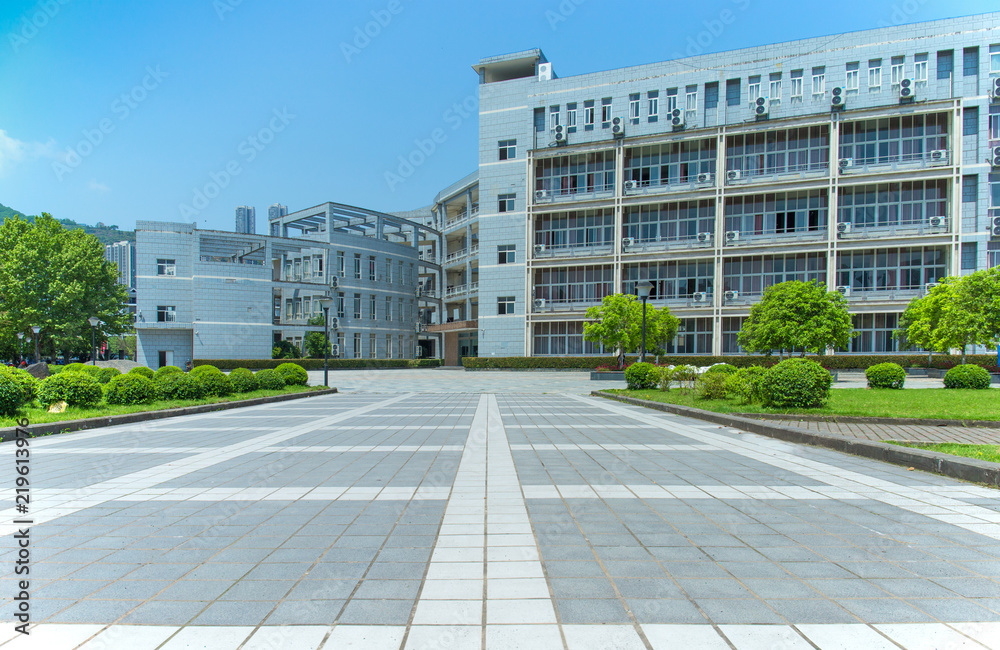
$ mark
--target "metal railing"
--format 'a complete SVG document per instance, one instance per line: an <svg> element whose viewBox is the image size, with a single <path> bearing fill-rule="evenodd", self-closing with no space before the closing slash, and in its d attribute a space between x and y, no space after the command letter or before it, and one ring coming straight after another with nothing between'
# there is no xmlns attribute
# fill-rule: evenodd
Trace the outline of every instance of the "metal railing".
<svg viewBox="0 0 1000 650"><path fill-rule="evenodd" d="M477 244L469 248L454 252L446 256L445 263L447 264L451 264L469 256L477 255L479 251L479 245Z"/></svg>
<svg viewBox="0 0 1000 650"><path fill-rule="evenodd" d="M460 285L455 285L448 287L445 292L444 298L447 299L453 298L457 296L472 292L478 292L479 281Z"/></svg>

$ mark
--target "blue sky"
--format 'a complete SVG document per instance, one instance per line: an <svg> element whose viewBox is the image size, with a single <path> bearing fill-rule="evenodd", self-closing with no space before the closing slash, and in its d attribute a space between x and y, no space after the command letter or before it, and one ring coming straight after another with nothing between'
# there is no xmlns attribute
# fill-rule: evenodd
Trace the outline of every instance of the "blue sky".
<svg viewBox="0 0 1000 650"><path fill-rule="evenodd" d="M197 222L200 227L232 229L235 205L255 205L261 231L268 205L279 201L294 211L329 200L389 211L427 206L440 189L476 168L478 117L454 107L474 104L478 80L470 66L482 57L540 46L561 77L669 59L697 47L709 52L995 10L988 0L845 0L835 3L747 0L704 0L688 4L659 2L612 3L595 0L508 0L501 2L382 0L346 3L297 0L175 0L160 2L113 0L3 0L0 11L0 202L26 213L52 212L56 217L133 227L137 218ZM408 178L390 188L385 175L436 128L444 128L448 137ZM727 9L736 17L719 31L718 17ZM355 40L365 27L376 36Z"/></svg>

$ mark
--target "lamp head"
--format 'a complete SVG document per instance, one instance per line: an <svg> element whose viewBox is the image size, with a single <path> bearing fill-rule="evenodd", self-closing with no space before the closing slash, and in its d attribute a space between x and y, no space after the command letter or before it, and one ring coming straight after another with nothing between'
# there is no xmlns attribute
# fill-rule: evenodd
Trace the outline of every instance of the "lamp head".
<svg viewBox="0 0 1000 650"><path fill-rule="evenodd" d="M92 327L96 328L99 323L100 323L100 319L97 316L93 316L87 319L89 323Z"/></svg>
<svg viewBox="0 0 1000 650"><path fill-rule="evenodd" d="M33 332L33 333L37 335L40 332L41 328L40 326L32 326L31 328Z"/></svg>
<svg viewBox="0 0 1000 650"><path fill-rule="evenodd" d="M654 286L647 280L642 280L637 286L637 292L640 299L647 299L649 296Z"/></svg>

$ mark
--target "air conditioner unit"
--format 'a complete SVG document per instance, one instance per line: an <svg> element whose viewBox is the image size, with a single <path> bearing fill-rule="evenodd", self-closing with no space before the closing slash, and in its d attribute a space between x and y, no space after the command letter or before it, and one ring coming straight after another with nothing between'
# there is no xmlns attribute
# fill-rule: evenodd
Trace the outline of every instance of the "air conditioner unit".
<svg viewBox="0 0 1000 650"><path fill-rule="evenodd" d="M734 242L740 239L740 231L727 231L725 234L726 242Z"/></svg>
<svg viewBox="0 0 1000 650"><path fill-rule="evenodd" d="M565 144L567 134L565 125L560 124L553 129L554 133L554 139L556 143L561 144Z"/></svg>
<svg viewBox="0 0 1000 650"><path fill-rule="evenodd" d="M1000 225L993 225L990 233L992 238L1000 238Z"/></svg>
<svg viewBox="0 0 1000 650"><path fill-rule="evenodd" d="M724 296L727 301L731 301L735 300L739 298L739 292L734 290L724 292Z"/></svg>
<svg viewBox="0 0 1000 650"><path fill-rule="evenodd" d="M712 178L710 173L699 173L696 178L696 182L700 184L712 182Z"/></svg>
<svg viewBox="0 0 1000 650"><path fill-rule="evenodd" d="M544 244L536 244L534 247L534 252L537 254L545 251L546 249L546 245Z"/></svg>
<svg viewBox="0 0 1000 650"><path fill-rule="evenodd" d="M697 292L691 295L694 302L708 302L708 294L705 292Z"/></svg>
<svg viewBox="0 0 1000 650"><path fill-rule="evenodd" d="M946 163L948 162L948 150L934 150L929 153L929 159L931 162Z"/></svg>
<svg viewBox="0 0 1000 650"><path fill-rule="evenodd" d="M339 317L334 317L330 319L330 329L335 330L339 329Z"/></svg>
<svg viewBox="0 0 1000 650"><path fill-rule="evenodd" d="M671 123L674 128L683 128L685 125L685 112L677 107L670 112L669 116Z"/></svg>
<svg viewBox="0 0 1000 650"><path fill-rule="evenodd" d="M639 182L635 180L627 180L624 184L624 189L627 191L636 190L639 186Z"/></svg>
<svg viewBox="0 0 1000 650"><path fill-rule="evenodd" d="M900 86L898 91L900 100L912 99L914 95L913 79L905 78L900 81Z"/></svg>
<svg viewBox="0 0 1000 650"><path fill-rule="evenodd" d="M928 219L928 225L931 227L941 227L945 225L945 218L940 216L933 216Z"/></svg>
<svg viewBox="0 0 1000 650"><path fill-rule="evenodd" d="M622 117L613 117L611 124L611 131L613 136L619 138L624 137L625 133L625 123Z"/></svg>
<svg viewBox="0 0 1000 650"><path fill-rule="evenodd" d="M853 158L841 158L838 162L838 166L841 171L848 169L853 168L854 164Z"/></svg>
<svg viewBox="0 0 1000 650"><path fill-rule="evenodd" d="M697 241L703 243L711 242L712 238L712 233L708 232L698 232L697 235Z"/></svg>
<svg viewBox="0 0 1000 650"><path fill-rule="evenodd" d="M838 234L846 234L852 231L852 222L839 222L836 227Z"/></svg>
<svg viewBox="0 0 1000 650"><path fill-rule="evenodd" d="M622 246L625 247L630 247L635 245L635 238L631 237L626 237L622 239Z"/></svg>
<svg viewBox="0 0 1000 650"><path fill-rule="evenodd" d="M935 287L939 286L939 283L933 282L929 283L925 283L924 288L925 292L928 292Z"/></svg>
<svg viewBox="0 0 1000 650"><path fill-rule="evenodd" d="M550 196L548 191L543 189L544 190L536 190L534 195L536 201L541 201L548 200Z"/></svg>
<svg viewBox="0 0 1000 650"><path fill-rule="evenodd" d="M990 94L993 101L1000 101L1000 77L996 77L992 79L992 89Z"/></svg>
<svg viewBox="0 0 1000 650"><path fill-rule="evenodd" d="M546 305L546 299L535 299L533 304L536 309L540 309L545 307Z"/></svg>
<svg viewBox="0 0 1000 650"><path fill-rule="evenodd" d="M846 99L844 95L844 89L841 87L835 87L832 92L831 103L831 108L835 110L846 108Z"/></svg>
<svg viewBox="0 0 1000 650"><path fill-rule="evenodd" d="M1000 168L1000 146L992 148L992 155L991 166L995 168Z"/></svg>
<svg viewBox="0 0 1000 650"><path fill-rule="evenodd" d="M330 277L330 284L331 288L337 288L339 284L338 276L334 275Z"/></svg>
<svg viewBox="0 0 1000 650"><path fill-rule="evenodd" d="M837 292L845 296L851 296L851 286L837 286L836 289Z"/></svg>
<svg viewBox="0 0 1000 650"><path fill-rule="evenodd" d="M769 112L769 105L767 97L758 97L754 103L753 109L754 115L758 118L763 118L768 116Z"/></svg>
<svg viewBox="0 0 1000 650"><path fill-rule="evenodd" d="M340 353L340 348L339 344L333 344L331 345L331 349L330 356L333 357L339 357Z"/></svg>
<svg viewBox="0 0 1000 650"><path fill-rule="evenodd" d="M733 181L738 180L742 178L742 174L741 170L730 170L726 172L726 177L727 181Z"/></svg>

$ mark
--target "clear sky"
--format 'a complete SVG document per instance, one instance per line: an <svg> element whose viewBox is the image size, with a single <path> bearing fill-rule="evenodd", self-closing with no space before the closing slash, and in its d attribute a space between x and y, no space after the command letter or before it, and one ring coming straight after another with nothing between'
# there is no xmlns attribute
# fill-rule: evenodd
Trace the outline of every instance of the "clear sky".
<svg viewBox="0 0 1000 650"><path fill-rule="evenodd" d="M294 211L329 200L389 211L428 206L436 192L476 168L478 122L474 109L478 80L470 66L482 57L540 47L560 77L710 52L995 10L995 0L844 0L824 3L783 0L701 0L697 2L602 2L598 0L507 0L500 2L377 0L359 2L288 0L0 0L0 202L30 215L45 212L86 223L104 222L131 229L137 219L197 221L199 227L232 229L235 205L256 206L258 233L264 230L267 206L278 201ZM440 127L448 137L405 180L390 187L385 173L398 172L399 160ZM724 27L718 18L727 9L734 17Z"/></svg>

